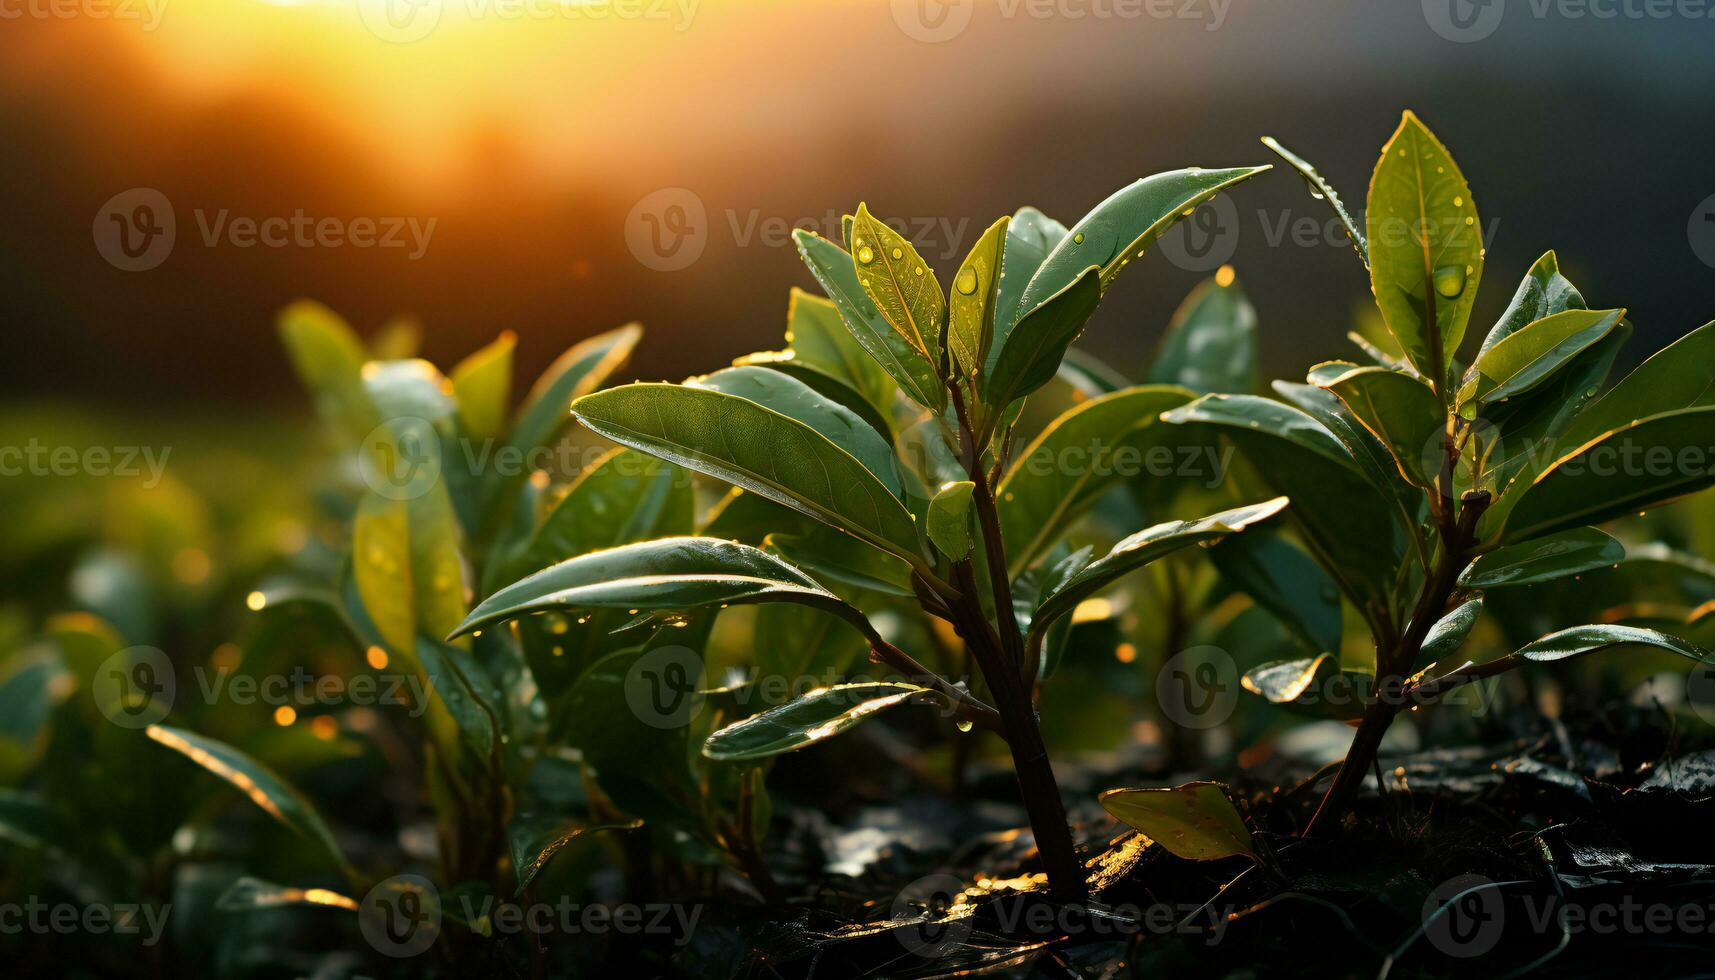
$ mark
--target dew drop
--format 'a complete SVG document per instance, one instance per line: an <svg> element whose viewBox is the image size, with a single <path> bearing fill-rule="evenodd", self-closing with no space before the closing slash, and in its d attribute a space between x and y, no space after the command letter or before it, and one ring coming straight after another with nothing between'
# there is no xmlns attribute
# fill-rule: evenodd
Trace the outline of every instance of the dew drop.
<svg viewBox="0 0 1715 980"><path fill-rule="evenodd" d="M956 287L960 293L967 295L974 294L978 286L976 272L971 269L965 269L959 275L956 281Z"/></svg>
<svg viewBox="0 0 1715 980"><path fill-rule="evenodd" d="M956 726L959 731L963 733L968 733L972 731L975 725L969 720L961 720L956 723Z"/></svg>
<svg viewBox="0 0 1715 980"><path fill-rule="evenodd" d="M1082 244L1085 238L1084 233L1076 233L1073 237L1074 244Z"/></svg>
<svg viewBox="0 0 1715 980"><path fill-rule="evenodd" d="M860 262L867 264L874 261L875 255L874 250L867 245L860 245L857 255Z"/></svg>
<svg viewBox="0 0 1715 980"><path fill-rule="evenodd" d="M901 258L903 254L901 248L896 247L891 250L891 257L896 260Z"/></svg>
<svg viewBox="0 0 1715 980"><path fill-rule="evenodd" d="M1435 289L1440 296L1447 298L1457 298L1465 288L1467 272L1459 266L1441 266L1434 270L1432 277Z"/></svg>

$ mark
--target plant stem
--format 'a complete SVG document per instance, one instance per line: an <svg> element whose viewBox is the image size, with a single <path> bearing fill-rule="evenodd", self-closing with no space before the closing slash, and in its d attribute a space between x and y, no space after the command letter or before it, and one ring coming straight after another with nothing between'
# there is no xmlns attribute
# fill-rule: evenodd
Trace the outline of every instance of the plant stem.
<svg viewBox="0 0 1715 980"><path fill-rule="evenodd" d="M963 595L954 611L959 614L955 623L982 669L1000 715L1028 818L1048 875L1050 895L1062 902L1084 898L1087 892L1065 809L1035 711L1032 684L1018 674L1025 659L1023 637L1017 623L996 503L963 396L957 385L950 386L961 430L964 468L974 484L973 501L982 533L998 630L986 620L970 559L955 564Z"/></svg>
<svg viewBox="0 0 1715 980"><path fill-rule="evenodd" d="M1486 490L1467 493L1456 516L1443 524L1442 554L1421 588L1405 632L1391 649L1379 650L1372 702L1367 707L1342 765L1304 832L1311 837L1337 826L1376 759L1377 750L1394 717L1406 705L1407 676L1411 673L1426 636L1446 607L1469 556L1478 519L1487 508L1490 498Z"/></svg>

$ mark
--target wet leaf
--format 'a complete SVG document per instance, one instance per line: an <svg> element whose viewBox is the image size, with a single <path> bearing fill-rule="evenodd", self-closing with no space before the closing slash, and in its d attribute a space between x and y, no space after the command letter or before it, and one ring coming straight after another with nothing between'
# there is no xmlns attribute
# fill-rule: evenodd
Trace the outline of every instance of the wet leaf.
<svg viewBox="0 0 1715 980"><path fill-rule="evenodd" d="M988 349L993 339L1003 253L1008 235L1009 218L1002 218L984 232L970 251L954 277L949 299L948 347L960 371L965 377L980 378L987 360Z"/></svg>
<svg viewBox="0 0 1715 980"><path fill-rule="evenodd" d="M972 545L971 527L973 483L969 481L957 481L944 485L930 502L926 529L929 537L942 554L955 561L960 560L970 553Z"/></svg>
<svg viewBox="0 0 1715 980"><path fill-rule="evenodd" d="M837 245L809 231L797 230L794 235L801 257L836 308L854 339L898 385L900 390L918 404L939 411L945 404L945 393L934 365L927 355L894 328L883 316L862 286L851 255Z"/></svg>
<svg viewBox="0 0 1715 980"><path fill-rule="evenodd" d="M1612 565L1625 559L1627 550L1621 542L1601 530L1591 527L1580 527L1495 550L1480 557L1460 574L1459 586L1480 589L1533 584Z"/></svg>
<svg viewBox="0 0 1715 980"><path fill-rule="evenodd" d="M1214 782L1191 782L1176 787L1156 789L1114 789L1101 794L1101 804L1115 818L1141 832L1176 856L1189 860L1211 860L1240 855L1255 857L1250 832L1228 797L1224 786Z"/></svg>
<svg viewBox="0 0 1715 980"><path fill-rule="evenodd" d="M892 328L933 365L941 365L944 355L942 332L946 317L946 300L935 275L908 240L870 214L865 204L860 203L853 221L850 244L859 283L883 318Z"/></svg>
<svg viewBox="0 0 1715 980"><path fill-rule="evenodd" d="M1478 355L1479 359L1500 341L1534 322L1564 311L1586 309L1585 301L1572 283L1560 274L1556 252L1550 250L1533 263L1503 314L1485 337Z"/></svg>
<svg viewBox="0 0 1715 980"><path fill-rule="evenodd" d="M821 688L791 702L753 716L712 734L702 747L705 757L727 762L765 758L804 748L847 730L878 713L905 703L928 704L939 702L939 697L926 688L899 682L864 682Z"/></svg>

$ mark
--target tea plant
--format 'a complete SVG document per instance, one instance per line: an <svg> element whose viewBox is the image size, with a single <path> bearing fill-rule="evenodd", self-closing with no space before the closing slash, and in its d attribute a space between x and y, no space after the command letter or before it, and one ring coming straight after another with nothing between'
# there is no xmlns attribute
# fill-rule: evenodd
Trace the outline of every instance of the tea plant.
<svg viewBox="0 0 1715 980"><path fill-rule="evenodd" d="M1188 545L1212 543L1271 516L1286 503L1278 499L1139 530L1102 555L1060 546L1065 533L1107 485L1082 467L1024 468L1011 458L1021 401L1055 377L1071 344L1117 276L1182 215L1263 168L1176 171L1145 178L1111 196L1069 229L1028 207L991 225L944 287L912 245L861 205L845 222L845 247L805 231L797 234L798 249L828 298L795 297L790 350L677 384L632 384L584 396L571 407L580 423L614 441L741 488L728 510L752 495L831 529L770 536L768 549L712 536L725 522L718 515L702 536L664 538L580 555L502 587L476 606L454 637L544 611L624 610L631 615L677 616L699 608L762 603L795 603L840 619L862 636L874 661L898 678L831 685L713 732L701 749L709 759L752 762L817 743L897 705L937 704L966 729L979 726L998 733L1008 746L1052 894L1074 898L1085 891L1082 872L1032 700L1037 683L1053 667L1059 634L1073 608L1128 573ZM834 584L855 581L911 595L924 615L949 623L979 666L988 701L894 643L866 612L836 593ZM1060 416L1028 450L1118 441L1195 396L1177 385L1139 385L1102 395Z"/></svg>
<svg viewBox="0 0 1715 980"><path fill-rule="evenodd" d="M1392 345L1387 350L1357 337L1370 362L1332 361L1313 366L1305 384L1274 383L1280 398L1212 395L1166 412L1165 421L1217 433L1249 461L1255 483L1292 499L1288 512L1306 547L1366 625L1374 662L1343 662L1340 649L1325 646L1315 658L1267 664L1246 674L1244 687L1270 701L1346 718L1358 724L1353 742L1306 831L1317 835L1334 829L1374 762L1382 737L1403 707L1434 703L1464 685L1532 663L1558 662L1617 647L1646 645L1699 661L1709 656L1689 640L1654 629L1608 623L1582 625L1545 635L1504 656L1475 664L1458 656L1491 591L1562 580L1621 562L1627 549L1596 525L1667 502L1715 483L1715 387L1710 384L1715 324L1705 325L1658 353L1605 392L1603 384L1631 328L1623 309L1591 310L1549 252L1536 262L1468 364L1458 360L1486 257L1478 212L1466 180L1443 145L1408 111L1375 165L1362 228L1314 168L1273 141L1267 141L1334 210L1365 266ZM1322 694L1342 686L1358 695L1336 704Z"/></svg>

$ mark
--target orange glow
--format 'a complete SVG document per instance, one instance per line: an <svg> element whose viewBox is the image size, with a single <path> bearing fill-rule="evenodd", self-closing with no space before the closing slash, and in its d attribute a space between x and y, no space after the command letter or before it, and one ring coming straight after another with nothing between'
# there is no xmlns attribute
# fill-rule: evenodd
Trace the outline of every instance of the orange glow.
<svg viewBox="0 0 1715 980"><path fill-rule="evenodd" d="M369 666L376 670L381 670L386 668L389 662L388 655L384 649L376 645L370 645L366 651L366 660Z"/></svg>
<svg viewBox="0 0 1715 980"><path fill-rule="evenodd" d="M294 708L288 705L282 705L275 709L273 717L276 724L283 727L292 725L296 720L297 714Z"/></svg>

